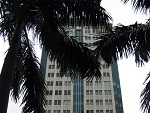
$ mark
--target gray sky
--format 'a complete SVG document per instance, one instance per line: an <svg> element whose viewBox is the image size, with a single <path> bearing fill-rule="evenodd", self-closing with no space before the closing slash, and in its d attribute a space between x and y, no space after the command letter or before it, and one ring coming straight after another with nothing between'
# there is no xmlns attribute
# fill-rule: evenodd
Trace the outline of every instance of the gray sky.
<svg viewBox="0 0 150 113"><path fill-rule="evenodd" d="M136 65L134 61L134 59L132 56L128 59L123 59L119 61L118 62L120 78L122 94L123 104L124 109L124 113L141 113L139 104L140 102L140 94L142 90L143 86L142 84L144 81L147 74L150 70L150 63L146 64L145 65L144 67L140 68L136 67ZM121 23L125 25L131 24L137 22L135 21L141 22L145 22L145 19L148 19L148 16L143 15L140 13L134 13L130 4L125 5L121 5L123 4L119 2L122 0L103 0L102 5L111 15L112 16L114 21L113 20L114 25ZM7 113L21 113L21 110L19 109L19 105L14 104L10 98L10 101ZM2 37L0 40L0 53L1 51L0 58L0 67L1 67L3 63L4 53L7 49L5 48L8 48L7 44L2 43Z"/></svg>

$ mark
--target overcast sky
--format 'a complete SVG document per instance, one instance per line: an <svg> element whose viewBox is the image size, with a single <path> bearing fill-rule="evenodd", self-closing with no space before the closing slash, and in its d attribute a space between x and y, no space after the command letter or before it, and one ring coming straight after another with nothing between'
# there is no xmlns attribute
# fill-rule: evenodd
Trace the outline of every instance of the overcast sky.
<svg viewBox="0 0 150 113"><path fill-rule="evenodd" d="M150 63L146 64L145 65L144 67L140 68L136 67L133 56L128 59L123 59L118 61L119 71L121 85L122 97L123 101L124 113L142 113L139 108L140 108L140 92L142 91L143 87L142 83L143 83L147 74L150 70ZM124 5L121 3L119 2L122 0L103 0L102 5L111 15L113 17L113 21L114 25L121 23L125 25L128 25L136 22L136 21L144 23L147 18L148 20L148 16L143 15L140 13L134 13L130 4ZM19 105L15 105L10 98L10 103L8 108L8 112L6 113L21 113L21 110L19 109ZM8 47L7 44L2 43L2 39L3 40L1 37L0 42L0 53L1 51L0 58L0 68L2 65L3 61L4 53L7 49L6 48ZM40 53L39 51L38 53ZM40 56L39 57L40 59Z"/></svg>

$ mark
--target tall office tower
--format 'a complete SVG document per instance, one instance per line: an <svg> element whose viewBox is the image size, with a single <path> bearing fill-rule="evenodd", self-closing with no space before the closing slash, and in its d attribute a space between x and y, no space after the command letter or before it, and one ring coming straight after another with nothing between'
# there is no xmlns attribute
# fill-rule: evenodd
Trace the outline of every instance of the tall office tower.
<svg viewBox="0 0 150 113"><path fill-rule="evenodd" d="M59 78L59 70L57 67L57 63L54 61L50 61L49 59L46 55L44 51L42 51L42 56L41 60L42 66L45 72L45 78L47 85L48 89L47 96L47 100L46 113L123 113L123 109L121 93L119 77L117 63L114 62L111 66L109 66L102 60L101 59L102 66L102 71L101 69L102 76L103 74L102 79L98 81L94 78L93 81L91 81L81 80L79 76L77 74L77 78L76 78L73 83L70 78L69 78L67 73L63 78ZM89 28L83 27L78 27L74 28L70 28L68 29L68 33L73 36L76 36L78 41L81 41L87 43L90 48L91 47L91 43L95 41L96 35L97 34L105 32L104 28L98 29Z"/></svg>

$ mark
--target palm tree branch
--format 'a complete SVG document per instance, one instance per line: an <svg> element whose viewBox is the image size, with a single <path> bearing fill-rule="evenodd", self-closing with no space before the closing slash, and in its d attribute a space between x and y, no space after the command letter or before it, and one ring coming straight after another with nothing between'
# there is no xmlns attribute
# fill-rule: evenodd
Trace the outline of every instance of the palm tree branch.
<svg viewBox="0 0 150 113"><path fill-rule="evenodd" d="M85 78L87 77L88 79L94 76L97 78L100 78L99 64L94 57L91 55L92 51L82 45L82 43L80 43L77 41L72 37L67 36L66 33L59 23L52 15L49 15L53 13L47 13L47 8L46 10L44 9L43 11L45 23L43 26L41 33L40 39L42 44L43 46L44 44L45 49L51 57L51 58L56 59L61 69L59 70L63 73L67 73L67 71L74 74L78 71L81 73L81 78ZM42 32L42 31L46 31L44 32ZM50 12L49 10L48 12ZM47 16L48 14L49 16ZM52 21L49 21L50 20Z"/></svg>
<svg viewBox="0 0 150 113"><path fill-rule="evenodd" d="M130 0L131 2L132 5L135 10L135 11L139 11L139 10L143 12L143 13L147 13L150 9L150 1L148 0ZM127 3L129 0L120 0L123 1L125 3Z"/></svg>
<svg viewBox="0 0 150 113"><path fill-rule="evenodd" d="M141 108L143 111L144 112L150 113L150 82L149 77L150 79L150 72L147 76L146 80L145 80L144 84L146 84L146 85L142 92L141 93Z"/></svg>
<svg viewBox="0 0 150 113"><path fill-rule="evenodd" d="M148 62L149 58L150 58L149 54L150 50L149 45L150 41L148 37L150 36L149 30L150 31L149 21L145 24L138 24L136 23L132 25L127 26L119 25L115 27L114 28L114 29L107 34L105 35L100 36L100 40L94 44L98 47L95 50L94 54L97 56L101 56L107 63L111 63L112 62L112 58L116 60L120 58L125 57L127 58L131 54L135 56L135 62L139 65L137 66L143 65L144 62Z"/></svg>
<svg viewBox="0 0 150 113"><path fill-rule="evenodd" d="M23 97L22 101L23 109L22 113L35 112L40 112L38 113L44 112L45 101L46 97L46 86L44 81L44 77L42 72L40 68L40 65L35 55L31 45L30 41L29 41L26 33L24 33L24 35L22 37L22 42L20 47L20 51L18 55L18 62L22 64L18 65L15 66L17 66L15 71L13 84L12 85L12 95L16 101L20 98L18 97L21 96ZM17 78L19 79L16 79Z"/></svg>

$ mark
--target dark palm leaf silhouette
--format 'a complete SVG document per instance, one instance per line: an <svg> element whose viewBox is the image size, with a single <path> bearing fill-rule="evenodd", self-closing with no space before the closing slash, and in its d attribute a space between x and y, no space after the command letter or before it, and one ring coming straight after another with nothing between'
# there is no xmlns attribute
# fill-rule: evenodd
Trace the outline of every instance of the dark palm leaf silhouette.
<svg viewBox="0 0 150 113"><path fill-rule="evenodd" d="M22 105L24 105L23 110L24 113L32 112L39 113L43 112L43 109L45 101L45 84L42 77L42 73L40 69L40 65L34 53L32 45L28 38L28 30L32 31L34 37L38 38L42 48L43 46L47 54L51 56L51 59L56 59L60 68L60 70L63 74L68 72L72 73L72 78L75 72L81 72L81 78L85 78L90 79L95 76L96 78L100 78L99 64L96 60L93 54L92 56L92 51L87 48L81 43L80 43L73 38L68 36L65 31L66 26L70 26L83 25L89 26L90 25L95 27L104 26L107 30L110 23L111 17L107 13L100 5L101 0L4 0L0 1L1 5L0 6L1 21L0 26L0 34L4 37L9 40L10 47L7 54L1 74L0 79L0 109L1 113L5 113L6 112L9 95L10 87L11 87L12 94L16 102L19 99L20 95L23 95L23 100ZM1 88L5 86L7 88Z"/></svg>
<svg viewBox="0 0 150 113"><path fill-rule="evenodd" d="M149 113L150 113L150 72L147 76L146 81L145 79L144 85L146 85L141 94L141 110L142 108L144 112Z"/></svg>
<svg viewBox="0 0 150 113"><path fill-rule="evenodd" d="M94 45L97 46L93 54L98 58L100 55L108 64L112 63L113 60L117 60L120 58L126 57L127 58L131 55L133 55L135 57L135 61L138 66L142 66L144 63L149 61L150 59L150 38L150 22L149 20L144 24L138 24L137 22L134 24L128 26L120 25L116 26L110 31L106 34L101 35L99 41L95 42ZM150 103L150 98L148 97L149 95L150 90L149 86L150 82L149 80L146 86L141 95L141 108L145 111L150 111L150 107L149 109Z"/></svg>
<svg viewBox="0 0 150 113"><path fill-rule="evenodd" d="M128 3L126 2L131 1L131 3L135 10L136 11L140 10L141 11L145 13L148 13L146 12L150 11L150 1L148 0L121 0L125 3Z"/></svg>

